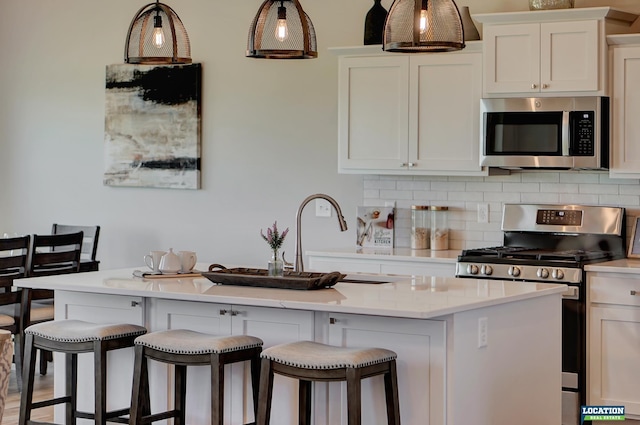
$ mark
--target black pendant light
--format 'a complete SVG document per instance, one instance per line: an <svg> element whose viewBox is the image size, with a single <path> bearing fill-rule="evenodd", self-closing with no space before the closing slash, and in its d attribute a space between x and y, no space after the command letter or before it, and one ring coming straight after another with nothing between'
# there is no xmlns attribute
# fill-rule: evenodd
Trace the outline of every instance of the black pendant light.
<svg viewBox="0 0 640 425"><path fill-rule="evenodd" d="M130 25L125 46L125 62L133 64L183 64L192 62L188 35L182 22L174 10L165 4L156 1L141 8L135 16Z"/></svg>
<svg viewBox="0 0 640 425"><path fill-rule="evenodd" d="M246 56L253 58L280 59L311 59L317 57L317 46L315 30L310 19L301 6L298 0L265 0L258 11L251 25L249 32Z"/></svg>
<svg viewBox="0 0 640 425"><path fill-rule="evenodd" d="M438 52L458 50L465 48L463 26L460 14L454 0L394 0L386 20L383 37L383 50L393 52Z"/></svg>

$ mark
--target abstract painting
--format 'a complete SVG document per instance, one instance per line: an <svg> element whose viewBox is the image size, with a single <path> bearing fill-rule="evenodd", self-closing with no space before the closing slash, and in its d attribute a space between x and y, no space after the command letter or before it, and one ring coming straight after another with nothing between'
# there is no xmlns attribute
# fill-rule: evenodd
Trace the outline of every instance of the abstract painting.
<svg viewBox="0 0 640 425"><path fill-rule="evenodd" d="M201 64L175 65L145 65L115 64L106 66L105 139L105 159L104 184L110 186L148 187L163 188L200 189L201 87Z"/></svg>

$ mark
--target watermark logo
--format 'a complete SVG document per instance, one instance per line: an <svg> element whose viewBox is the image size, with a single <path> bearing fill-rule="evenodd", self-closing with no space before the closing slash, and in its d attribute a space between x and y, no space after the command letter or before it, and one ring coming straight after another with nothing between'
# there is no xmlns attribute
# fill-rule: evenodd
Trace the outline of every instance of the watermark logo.
<svg viewBox="0 0 640 425"><path fill-rule="evenodd" d="M625 421L625 406L581 406L581 425L586 421Z"/></svg>

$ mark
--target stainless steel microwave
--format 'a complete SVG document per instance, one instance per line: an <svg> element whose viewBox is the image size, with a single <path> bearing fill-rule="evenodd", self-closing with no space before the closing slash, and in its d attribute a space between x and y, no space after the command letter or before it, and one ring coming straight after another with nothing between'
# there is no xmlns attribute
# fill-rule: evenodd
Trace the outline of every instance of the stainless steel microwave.
<svg viewBox="0 0 640 425"><path fill-rule="evenodd" d="M481 166L520 169L534 168L557 169L609 169L609 150L610 128L609 123L610 109L608 97L556 97L554 98L498 98L481 100L482 133L481 138Z"/></svg>

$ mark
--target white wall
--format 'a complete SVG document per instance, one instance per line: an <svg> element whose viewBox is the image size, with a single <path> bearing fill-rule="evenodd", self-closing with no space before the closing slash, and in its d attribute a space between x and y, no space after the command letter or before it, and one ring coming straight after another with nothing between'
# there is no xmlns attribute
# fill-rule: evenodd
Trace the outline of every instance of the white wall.
<svg viewBox="0 0 640 425"><path fill-rule="evenodd" d="M139 0L19 0L0 0L0 53L0 179L0 232L47 233L52 222L102 225L99 253L103 268L140 265L142 254L154 248L196 249L201 261L262 266L270 254L258 232L277 219L281 227L294 227L296 208L309 193L322 192L330 194L342 205L346 219L352 224L356 206L370 199L369 178L337 174L337 59L326 48L362 44L364 15L374 2L367 0L303 0L303 6L314 23L318 35L319 59L304 61L277 61L253 60L244 57L248 26L262 1L187 0L168 2L183 19L191 40L193 60L203 64L202 145L202 190L194 191L106 187L102 185L105 65L123 62L123 45L128 26L137 9L148 2ZM304 249L353 245L355 226L341 235L335 219L314 218L310 204L303 219ZM458 6L468 5L473 13L527 10L528 0L470 0ZM640 6L636 0L601 1L577 0L577 7L608 5L640 13ZM294 234L284 243L289 259L293 258ZM389 9L390 0L382 2Z"/></svg>

